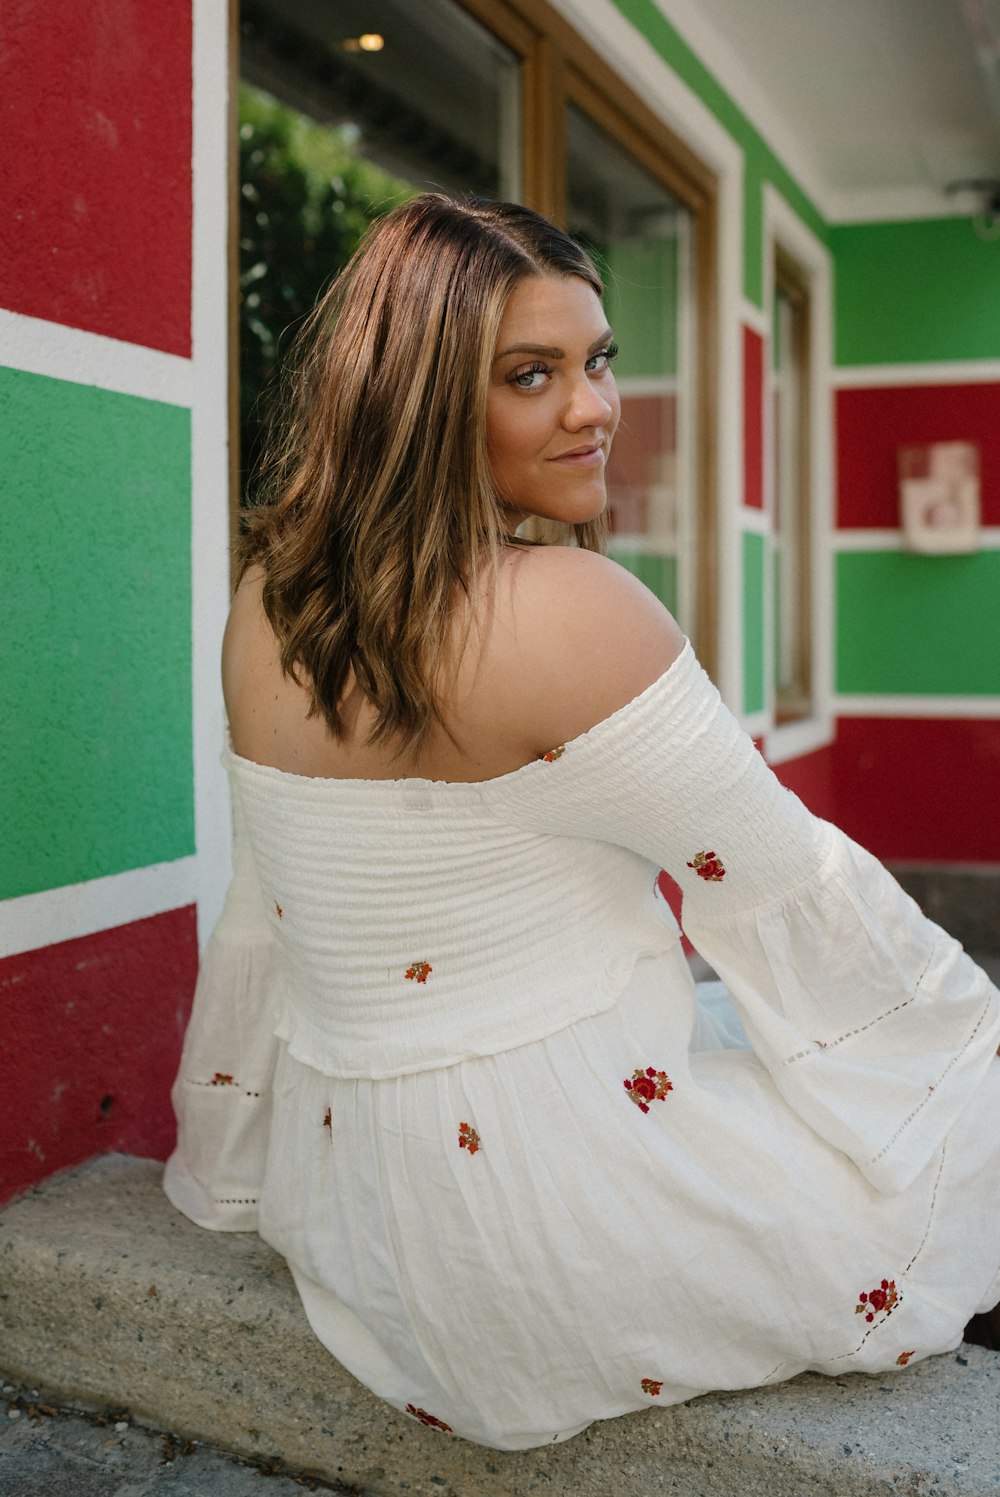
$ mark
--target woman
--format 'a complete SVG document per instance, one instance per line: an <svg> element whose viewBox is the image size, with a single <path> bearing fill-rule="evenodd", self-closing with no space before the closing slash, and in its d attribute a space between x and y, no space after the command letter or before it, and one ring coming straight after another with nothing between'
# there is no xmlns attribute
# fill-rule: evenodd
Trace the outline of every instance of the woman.
<svg viewBox="0 0 1000 1497"><path fill-rule="evenodd" d="M886 1370L955 1346L969 1317L1000 1296L1000 995L950 938L926 920L877 863L781 788L725 710L670 616L638 582L599 554L607 458L620 412L599 278L581 249L527 209L426 195L384 218L315 315L298 372L293 414L271 470L275 500L251 525L223 653L237 838L235 882L204 965L175 1097L181 1132L165 1181L174 1204L208 1228L258 1231L288 1260L315 1333L352 1373L423 1424L502 1449L567 1439L596 1418L815 1371ZM662 865L682 884L686 931L724 979L752 1049L731 1009L699 1002L656 876ZM515 533L526 516L575 534L577 547L525 545Z"/></svg>

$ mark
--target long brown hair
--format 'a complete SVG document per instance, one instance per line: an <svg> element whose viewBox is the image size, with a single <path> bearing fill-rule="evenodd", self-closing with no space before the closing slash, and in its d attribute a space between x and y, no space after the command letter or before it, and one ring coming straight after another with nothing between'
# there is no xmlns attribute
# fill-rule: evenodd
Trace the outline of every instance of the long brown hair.
<svg viewBox="0 0 1000 1497"><path fill-rule="evenodd" d="M435 685L458 605L465 600L470 620L480 580L496 563L507 537L487 451L485 405L500 320L512 291L524 277L546 272L581 277L600 295L602 284L586 252L548 221L519 205L425 193L381 218L309 318L297 340L277 431L263 469L264 503L253 511L241 547L241 574L253 564L263 567L263 607L279 642L282 669L312 690L312 711L323 715L336 739L344 736L341 697L353 677L376 713L369 742L398 739L401 751L418 748L431 720L439 718ZM601 550L605 525L599 520L574 527L578 545Z"/></svg>

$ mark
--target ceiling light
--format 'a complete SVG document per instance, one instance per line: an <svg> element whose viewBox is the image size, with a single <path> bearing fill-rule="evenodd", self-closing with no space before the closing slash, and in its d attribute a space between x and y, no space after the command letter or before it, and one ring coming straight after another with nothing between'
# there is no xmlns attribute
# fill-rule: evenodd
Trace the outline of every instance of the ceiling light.
<svg viewBox="0 0 1000 1497"><path fill-rule="evenodd" d="M369 52L378 52L382 50L385 44L383 36L377 33L364 33L356 37L345 39L342 43L344 50L350 52L364 51Z"/></svg>

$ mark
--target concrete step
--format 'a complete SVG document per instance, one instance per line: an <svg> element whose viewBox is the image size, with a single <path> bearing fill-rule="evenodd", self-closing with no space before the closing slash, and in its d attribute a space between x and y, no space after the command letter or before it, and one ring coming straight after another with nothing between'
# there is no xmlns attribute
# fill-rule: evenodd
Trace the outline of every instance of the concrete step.
<svg viewBox="0 0 1000 1497"><path fill-rule="evenodd" d="M65 1401L129 1409L132 1420L252 1457L273 1457L365 1497L563 1497L760 1497L860 1497L907 1494L917 1497L998 1497L1000 1488L1000 1354L972 1346L890 1376L828 1379L809 1375L767 1390L709 1397L600 1424L565 1444L515 1455L493 1452L423 1428L379 1403L330 1357L311 1334L283 1261L252 1235L211 1234L191 1226L163 1198L157 1163L112 1155L44 1184L0 1211L0 1369L7 1379Z"/></svg>

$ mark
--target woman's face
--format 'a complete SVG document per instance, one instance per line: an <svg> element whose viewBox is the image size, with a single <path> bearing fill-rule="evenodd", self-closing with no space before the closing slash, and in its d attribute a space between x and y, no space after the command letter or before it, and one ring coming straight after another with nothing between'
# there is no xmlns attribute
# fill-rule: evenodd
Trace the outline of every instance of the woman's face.
<svg viewBox="0 0 1000 1497"><path fill-rule="evenodd" d="M492 471L512 529L527 515L580 524L601 514L607 501L605 468L620 414L620 402L609 362L617 352L600 300L590 286L579 277L545 274L522 280L509 299L500 327L487 401L487 440Z"/></svg>

